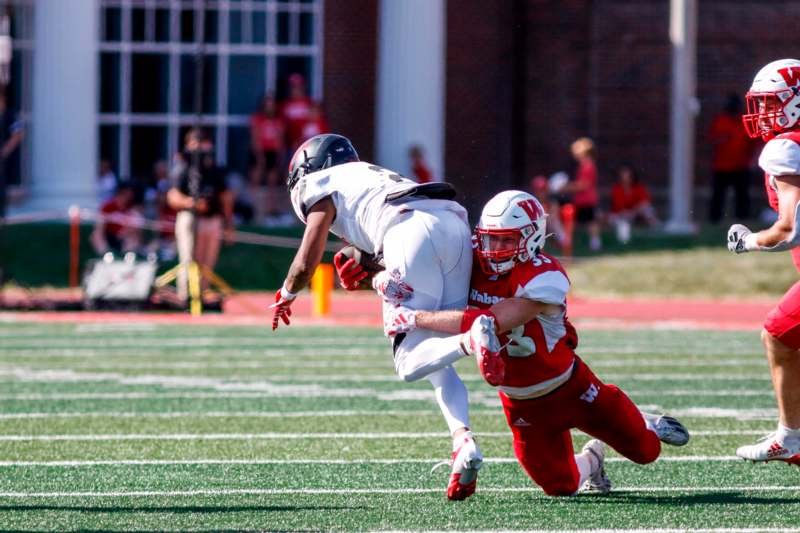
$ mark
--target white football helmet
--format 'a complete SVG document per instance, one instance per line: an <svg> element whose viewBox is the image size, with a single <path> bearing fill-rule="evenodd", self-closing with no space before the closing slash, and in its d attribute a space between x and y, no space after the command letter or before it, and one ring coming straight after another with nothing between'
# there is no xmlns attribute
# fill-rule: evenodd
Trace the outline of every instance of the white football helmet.
<svg viewBox="0 0 800 533"><path fill-rule="evenodd" d="M511 190L502 192L493 197L483 208L476 230L478 253L482 269L488 274L502 274L508 272L518 263L525 262L536 256L544 245L546 237L546 215L542 206L536 198L530 194L522 191Z"/></svg>
<svg viewBox="0 0 800 533"><path fill-rule="evenodd" d="M748 135L753 138L763 137L765 141L781 133L796 128L800 119L800 61L793 59L784 59L768 63L757 73L751 86L746 95L747 111L742 117L745 129Z"/></svg>

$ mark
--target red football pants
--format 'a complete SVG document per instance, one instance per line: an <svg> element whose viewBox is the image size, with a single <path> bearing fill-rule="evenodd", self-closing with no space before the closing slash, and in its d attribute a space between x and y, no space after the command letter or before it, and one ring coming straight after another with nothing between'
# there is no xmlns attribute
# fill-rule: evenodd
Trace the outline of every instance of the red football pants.
<svg viewBox="0 0 800 533"><path fill-rule="evenodd" d="M779 340L785 345L795 349L800 349L800 282L796 282L781 299L776 307L771 310L767 316L764 325L765 330L771 335ZM800 248L794 248L793 250L800 250Z"/></svg>
<svg viewBox="0 0 800 533"><path fill-rule="evenodd" d="M572 495L578 490L579 474L575 460L570 430L576 428L604 442L625 457L641 465L654 461L660 454L661 444L655 433L647 429L641 413L631 400L616 386L602 383L581 360L577 360L575 370L569 381L553 392L543 397L529 400L513 400L500 393L508 424L513 431L515 456L527 473L549 495Z"/></svg>

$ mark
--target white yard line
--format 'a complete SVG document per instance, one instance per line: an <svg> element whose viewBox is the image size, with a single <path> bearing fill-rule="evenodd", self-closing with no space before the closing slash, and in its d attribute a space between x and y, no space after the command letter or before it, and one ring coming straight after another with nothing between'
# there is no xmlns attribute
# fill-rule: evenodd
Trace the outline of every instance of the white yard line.
<svg viewBox="0 0 800 533"><path fill-rule="evenodd" d="M182 433L160 434L64 434L42 435L0 435L0 442L40 441L44 442L57 441L154 441L233 440L295 440L318 439L355 439L360 440L395 439L449 438L449 434L445 432L332 432L308 433L286 432L266 432L264 433ZM769 432L764 430L723 430L719 431L702 431L690 432L695 437L718 436L761 436ZM483 438L511 437L511 432L482 432L476 434Z"/></svg>
<svg viewBox="0 0 800 533"><path fill-rule="evenodd" d="M406 459L359 459L355 460L325 459L212 459L186 460L100 460L48 461L0 461L0 467L82 467L105 466L146 466L205 465L353 465L373 464L382 465L413 464L435 464L440 462L442 458L408 458ZM666 456L658 458L659 462L699 463L704 462L739 462L743 460L735 456ZM517 458L484 458L484 463L499 464L517 464ZM620 457L611 457L604 461L613 463L630 461Z"/></svg>
<svg viewBox="0 0 800 533"><path fill-rule="evenodd" d="M134 497L172 497L195 496L252 495L345 495L360 494L364 495L425 494L438 494L442 492L442 488L370 488L360 489L352 488L330 489L279 489L244 488L240 489L203 489L180 491L138 491L46 492L0 492L0 498L73 498ZM629 492L646 493L690 493L707 492L712 493L738 491L743 492L800 492L800 486L775 486L717 486L673 487L619 487L614 489L615 493ZM478 490L483 493L503 493L542 492L538 487L482 487Z"/></svg>
<svg viewBox="0 0 800 533"><path fill-rule="evenodd" d="M282 412L278 411L168 411L164 412L110 411L80 412L32 412L0 413L0 420L80 418L151 418L166 419L189 418L312 418L409 416L417 417L422 416L441 417L440 413L434 409L426 410L379 410L334 410ZM696 418L733 418L743 420L777 419L777 409L745 409L706 407L691 407L687 408L669 410L669 415ZM495 409L474 409L469 412L473 416L502 416L502 408ZM641 409L650 408L654 411L661 411L660 406L640 406Z"/></svg>

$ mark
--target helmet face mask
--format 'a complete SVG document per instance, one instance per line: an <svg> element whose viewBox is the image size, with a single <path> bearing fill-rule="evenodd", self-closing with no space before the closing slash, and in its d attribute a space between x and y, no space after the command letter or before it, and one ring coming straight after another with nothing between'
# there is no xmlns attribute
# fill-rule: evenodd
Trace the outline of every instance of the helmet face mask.
<svg viewBox="0 0 800 533"><path fill-rule="evenodd" d="M767 141L779 134L792 130L800 126L800 61L792 59L783 59L771 63L762 68L757 74L746 96L747 111L742 117L743 124L746 132L752 139L760 137Z"/></svg>
<svg viewBox="0 0 800 533"><path fill-rule="evenodd" d="M488 274L504 274L510 271L518 264L531 260L541 251L546 239L546 216L540 203L530 194L520 191L505 191L497 195L488 202L484 208L476 228L477 252L482 270Z"/></svg>

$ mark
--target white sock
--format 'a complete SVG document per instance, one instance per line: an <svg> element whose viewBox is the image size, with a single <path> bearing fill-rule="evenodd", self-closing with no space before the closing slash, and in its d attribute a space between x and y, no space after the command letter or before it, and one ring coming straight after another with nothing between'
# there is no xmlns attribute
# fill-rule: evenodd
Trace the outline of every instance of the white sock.
<svg viewBox="0 0 800 533"><path fill-rule="evenodd" d="M787 438L792 439L800 439L800 428L795 429L789 428L780 423L778 425L777 437L782 441Z"/></svg>
<svg viewBox="0 0 800 533"><path fill-rule="evenodd" d="M462 433L457 436L459 437L454 437L453 439L452 448L455 452L462 443L463 443L464 439L470 438L474 438L472 432L467 427L467 431Z"/></svg>
<svg viewBox="0 0 800 533"><path fill-rule="evenodd" d="M582 452L582 453L575 455L575 461L578 469L580 480L579 478L578 488L582 487L585 482L591 475L593 471L598 466L596 458L589 452Z"/></svg>
<svg viewBox="0 0 800 533"><path fill-rule="evenodd" d="M448 366L428 375L427 378L433 386L437 402L445 419L451 434L464 427L470 427L469 418L468 393L466 387L452 366Z"/></svg>

